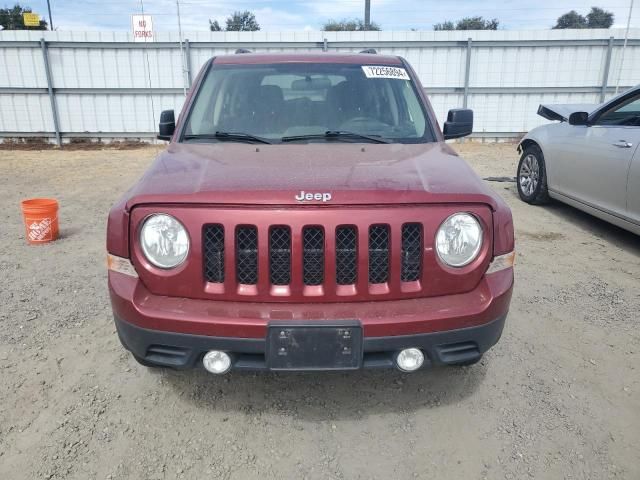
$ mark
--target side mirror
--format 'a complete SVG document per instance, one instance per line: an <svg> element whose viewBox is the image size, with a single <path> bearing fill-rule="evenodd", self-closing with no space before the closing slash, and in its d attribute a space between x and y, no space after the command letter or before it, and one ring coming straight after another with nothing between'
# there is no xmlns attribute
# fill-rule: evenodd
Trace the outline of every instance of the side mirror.
<svg viewBox="0 0 640 480"><path fill-rule="evenodd" d="M469 109L451 109L448 113L447 121L444 124L443 132L445 140L467 136L472 133L473 127L473 111Z"/></svg>
<svg viewBox="0 0 640 480"><path fill-rule="evenodd" d="M159 133L157 136L158 139L163 140L170 141L172 137L175 130L175 121L174 110L166 110L161 112L159 126Z"/></svg>
<svg viewBox="0 0 640 480"><path fill-rule="evenodd" d="M588 120L589 114L586 112L574 112L569 115L569 117L568 121L570 125L586 125L588 124Z"/></svg>

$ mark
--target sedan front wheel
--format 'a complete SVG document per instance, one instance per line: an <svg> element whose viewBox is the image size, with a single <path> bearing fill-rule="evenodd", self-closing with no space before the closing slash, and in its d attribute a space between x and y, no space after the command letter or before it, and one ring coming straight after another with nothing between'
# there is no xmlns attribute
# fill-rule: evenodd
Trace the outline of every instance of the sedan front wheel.
<svg viewBox="0 0 640 480"><path fill-rule="evenodd" d="M536 145L532 145L524 149L518 165L517 178L517 187L520 198L527 203L532 204L543 204L549 202L545 164L544 157L540 148Z"/></svg>

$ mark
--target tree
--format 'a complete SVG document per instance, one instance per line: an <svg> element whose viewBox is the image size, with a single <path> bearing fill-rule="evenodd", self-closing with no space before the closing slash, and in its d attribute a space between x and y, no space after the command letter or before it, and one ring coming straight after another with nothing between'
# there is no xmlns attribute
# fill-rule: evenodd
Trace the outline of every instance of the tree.
<svg viewBox="0 0 640 480"><path fill-rule="evenodd" d="M580 29L587 28L587 21L585 17L574 10L573 10L560 16L557 20L556 24L552 29Z"/></svg>
<svg viewBox="0 0 640 480"><path fill-rule="evenodd" d="M588 28L609 28L613 25L614 21L614 14L598 7L592 7L590 13L586 15L587 25Z"/></svg>
<svg viewBox="0 0 640 480"><path fill-rule="evenodd" d="M437 31L454 30L456 29L455 26L454 22L450 21L444 21L444 22L433 25L433 29Z"/></svg>
<svg viewBox="0 0 640 480"><path fill-rule="evenodd" d="M374 22L371 22L368 27L366 27L364 21L360 19L344 19L339 21L333 20L328 20L322 27L322 31L381 31L381 26Z"/></svg>
<svg viewBox="0 0 640 480"><path fill-rule="evenodd" d="M592 7L591 11L586 16L586 17L573 10L559 17L553 29L573 29L596 28L609 28L613 25L614 19L614 14L611 12L598 7Z"/></svg>
<svg viewBox="0 0 640 480"><path fill-rule="evenodd" d="M251 12L247 10L242 12L238 11L234 12L231 16L226 19L226 31L256 31L260 30L260 27L256 20L255 15Z"/></svg>
<svg viewBox="0 0 640 480"><path fill-rule="evenodd" d="M210 27L210 31L222 31L222 28L217 20L211 21L213 20L209 20Z"/></svg>
<svg viewBox="0 0 640 480"><path fill-rule="evenodd" d="M23 13L31 13L32 9L28 7L23 7L17 3L13 8L4 8L0 9L0 25L3 26L5 30L46 30L48 26L47 22L43 20L40 20L40 25L36 27L28 27L24 25Z"/></svg>
<svg viewBox="0 0 640 480"><path fill-rule="evenodd" d="M455 23L451 21L446 21L434 25L434 30L497 30L499 26L499 21L495 19L486 20L480 16L474 17L466 17L460 20Z"/></svg>

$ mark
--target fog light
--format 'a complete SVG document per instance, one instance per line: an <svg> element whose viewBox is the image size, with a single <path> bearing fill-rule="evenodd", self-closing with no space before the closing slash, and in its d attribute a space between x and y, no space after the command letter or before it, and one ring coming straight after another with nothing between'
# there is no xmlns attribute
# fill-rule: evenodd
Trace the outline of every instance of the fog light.
<svg viewBox="0 0 640 480"><path fill-rule="evenodd" d="M203 365L205 369L211 373L216 374L223 374L230 370L231 364L231 358L227 353L220 351L213 350L208 352L204 356L203 361Z"/></svg>
<svg viewBox="0 0 640 480"><path fill-rule="evenodd" d="M399 352L396 358L397 367L401 370L406 372L410 372L414 371L418 369L423 365L424 361L424 354L420 349L416 348L409 348L403 350Z"/></svg>

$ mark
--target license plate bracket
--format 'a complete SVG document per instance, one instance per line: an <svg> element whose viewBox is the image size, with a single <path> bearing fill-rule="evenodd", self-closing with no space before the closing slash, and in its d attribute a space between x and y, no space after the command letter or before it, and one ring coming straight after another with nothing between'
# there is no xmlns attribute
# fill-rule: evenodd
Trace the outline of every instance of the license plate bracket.
<svg viewBox="0 0 640 480"><path fill-rule="evenodd" d="M362 359L362 330L360 322L356 320L343 320L330 323L312 322L299 323L285 322L270 323L268 327L266 356L268 368L272 370L297 371L312 370L354 370L361 367Z"/></svg>

